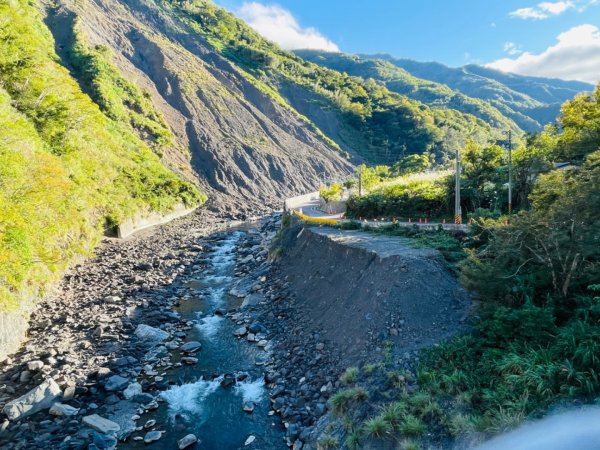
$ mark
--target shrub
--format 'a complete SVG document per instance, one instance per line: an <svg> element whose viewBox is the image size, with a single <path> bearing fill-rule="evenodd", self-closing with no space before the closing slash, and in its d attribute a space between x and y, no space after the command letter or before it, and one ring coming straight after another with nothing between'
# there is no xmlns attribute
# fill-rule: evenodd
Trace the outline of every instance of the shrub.
<svg viewBox="0 0 600 450"><path fill-rule="evenodd" d="M330 187L322 186L319 191L321 198L325 200L326 202L337 201L341 200L343 189L341 184L337 183L333 183Z"/></svg>
<svg viewBox="0 0 600 450"><path fill-rule="evenodd" d="M344 373L340 376L340 381L344 384L346 385L351 384L356 382L358 375L359 371L357 367L351 367L346 369Z"/></svg>
<svg viewBox="0 0 600 450"><path fill-rule="evenodd" d="M368 397L368 392L363 388L358 387L338 392L331 397L329 401L332 411L336 415L340 416L347 412L350 406L355 403L367 401Z"/></svg>
<svg viewBox="0 0 600 450"><path fill-rule="evenodd" d="M382 416L377 416L366 421L363 427L364 431L368 436L380 438L387 434L391 431L391 427Z"/></svg>

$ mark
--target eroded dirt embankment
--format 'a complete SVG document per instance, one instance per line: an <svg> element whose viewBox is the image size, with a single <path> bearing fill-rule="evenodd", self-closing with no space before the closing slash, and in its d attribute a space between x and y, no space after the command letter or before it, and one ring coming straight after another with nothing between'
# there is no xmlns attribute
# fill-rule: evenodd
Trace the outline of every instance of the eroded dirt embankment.
<svg viewBox="0 0 600 450"><path fill-rule="evenodd" d="M381 236L355 231L343 231L330 228L296 228L287 231L283 244L285 250L280 266L281 273L289 282L296 306L306 318L310 328L321 333L340 348L341 358L349 363L356 363L369 358L382 341L393 341L395 353L402 354L439 342L460 330L470 303L469 296L447 269L440 254L433 249L418 247L408 239Z"/></svg>

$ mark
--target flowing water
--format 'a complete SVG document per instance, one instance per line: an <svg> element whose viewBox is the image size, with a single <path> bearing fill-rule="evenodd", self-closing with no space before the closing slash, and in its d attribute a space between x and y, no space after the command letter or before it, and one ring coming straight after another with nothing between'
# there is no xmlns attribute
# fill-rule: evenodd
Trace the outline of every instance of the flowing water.
<svg viewBox="0 0 600 450"><path fill-rule="evenodd" d="M216 309L228 310L239 305L240 301L232 298L228 293L234 279L236 244L242 235L242 231L234 231L215 243L207 256L208 268L187 277L185 285L191 293L191 297L182 301L177 310L185 320L194 321L194 327L187 332L186 341L200 341L203 349L195 355L199 360L198 365L182 367L168 372L167 378L177 383L159 395L164 402L159 409L142 417L138 423L142 425L149 419L156 419L155 429L166 431L158 442L151 444L152 449L177 449L177 440L190 433L195 434L201 442L197 448L220 450L244 448L253 449L284 449L282 428L278 417L268 415L270 405L263 379L262 364L269 359L268 353L243 339L239 340L233 336L233 330L238 327L232 320L215 314ZM224 374L243 375L247 377L228 387L220 386ZM142 448L145 444L131 440L119 448ZM253 413L244 412L242 408L246 402L252 402L256 405ZM248 447L243 445L251 435L256 438Z"/></svg>

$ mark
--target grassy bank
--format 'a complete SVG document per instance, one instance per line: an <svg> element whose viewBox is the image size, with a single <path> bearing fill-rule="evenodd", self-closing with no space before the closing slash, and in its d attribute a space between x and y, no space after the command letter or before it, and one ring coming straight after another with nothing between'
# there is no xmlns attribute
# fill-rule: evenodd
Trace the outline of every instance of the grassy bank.
<svg viewBox="0 0 600 450"><path fill-rule="evenodd" d="M0 189L0 310L14 310L23 296L36 295L57 279L68 265L80 255L89 255L106 227L111 227L137 212L146 210L167 211L178 202L196 206L206 199L192 184L182 180L164 166L148 146L124 124L110 118L81 90L77 82L61 64L54 51L54 42L36 7L23 0L0 1Z"/></svg>

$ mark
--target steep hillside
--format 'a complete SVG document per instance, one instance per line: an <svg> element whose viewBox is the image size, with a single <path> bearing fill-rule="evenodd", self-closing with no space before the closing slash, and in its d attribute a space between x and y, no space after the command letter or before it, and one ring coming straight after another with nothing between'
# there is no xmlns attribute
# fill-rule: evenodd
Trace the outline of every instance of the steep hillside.
<svg viewBox="0 0 600 450"><path fill-rule="evenodd" d="M206 199L191 183L182 180L164 166L150 148L122 123L107 116L85 95L56 57L52 37L44 25L40 12L26 1L0 2L0 166L0 312L17 309L21 300L33 298L42 289L57 278L61 272L76 256L89 252L105 227L109 228L140 211L166 211L178 203L197 205Z"/></svg>
<svg viewBox="0 0 600 450"><path fill-rule="evenodd" d="M474 65L469 65L457 68L451 68L439 63L431 62L424 63L406 59L400 59L384 54L361 56L365 58L383 59L407 71L416 77L444 84L470 97L486 100L508 117L512 119L522 128L527 131L537 131L545 124L554 120L560 112L561 104L581 92L589 92L593 91L593 86L582 82L532 77L504 73L499 71ZM530 119L536 121L539 125L533 129L529 128Z"/></svg>
<svg viewBox="0 0 600 450"><path fill-rule="evenodd" d="M247 79L274 100L300 112L330 138L355 157L373 162L393 162L402 154L429 151L438 156L438 161L443 162L468 135L485 136L499 134L493 127L472 115L445 108L431 108L419 102L390 91L378 83L327 69L306 61L291 53L283 51L276 45L267 41L241 21L226 11L205 0L182 1L164 0L159 4L170 17L176 16L187 28L188 32L194 32L204 37L220 55L226 58L242 71Z"/></svg>
<svg viewBox="0 0 600 450"><path fill-rule="evenodd" d="M323 173L348 173L350 166L335 145L322 137L316 128L294 110L279 103L260 89L240 70L223 58L196 32L178 18L168 6L151 1L120 2L115 0L80 2L66 0L47 6L47 23L57 42L58 53L82 86L109 115L119 117L164 154L164 158L189 176L196 177L214 199L213 207L233 211L263 205L275 206L283 196L313 188ZM114 108L114 95L126 96L123 108ZM190 159L178 159L179 149L187 149ZM148 104L148 112L139 114L141 104ZM89 70L98 67L111 70Z"/></svg>
<svg viewBox="0 0 600 450"><path fill-rule="evenodd" d="M440 108L455 109L464 113L474 115L496 128L512 129L517 132L523 131L515 123L486 101L470 97L443 84L418 78L412 75L405 70L382 59L364 59L358 56L343 53L327 52L316 50L295 50L294 53L306 60L334 70L367 79L371 78L382 83L390 90L433 107ZM534 120L530 119L525 125L532 129L538 126Z"/></svg>

